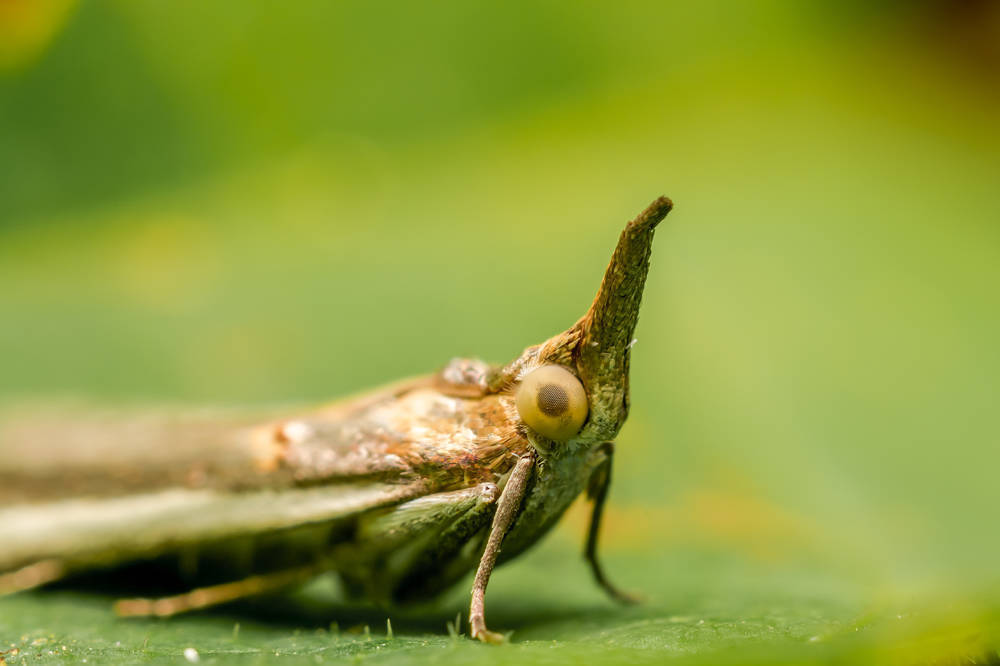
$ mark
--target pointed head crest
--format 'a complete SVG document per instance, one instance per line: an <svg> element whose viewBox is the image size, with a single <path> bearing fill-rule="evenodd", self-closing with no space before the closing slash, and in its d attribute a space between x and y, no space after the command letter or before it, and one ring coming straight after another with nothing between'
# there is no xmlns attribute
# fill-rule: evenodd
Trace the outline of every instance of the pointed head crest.
<svg viewBox="0 0 1000 666"><path fill-rule="evenodd" d="M633 336L649 265L653 235L656 225L672 210L672 202L667 197L659 197L626 226L621 234L595 299L586 314L571 328L539 345L529 348L517 359L500 371L495 379L496 385L523 380L528 374L542 366L557 365L573 372L579 379L587 395L589 415L574 439L597 443L613 439L625 421L629 407L629 365Z"/></svg>

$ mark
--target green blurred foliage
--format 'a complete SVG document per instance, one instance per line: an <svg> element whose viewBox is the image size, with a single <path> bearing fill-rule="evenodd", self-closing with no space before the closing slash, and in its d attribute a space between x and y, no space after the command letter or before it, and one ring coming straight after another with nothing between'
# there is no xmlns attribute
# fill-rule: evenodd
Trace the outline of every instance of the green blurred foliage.
<svg viewBox="0 0 1000 666"><path fill-rule="evenodd" d="M235 3L90 2L78 4L39 54L23 57L0 74L0 390L8 399L77 395L119 402L265 403L321 400L436 367L457 354L502 361L570 324L587 308L622 223L661 192L678 205L658 234L633 363L633 414L621 437L607 543L610 566L653 599L643 610L614 610L590 589L583 566L563 573L584 519L574 514L556 537L498 574L489 594L503 625L536 644L498 659L545 662L553 638L569 660L606 645L608 658L654 659L724 649L733 661L834 659L912 662L957 648L976 658L997 644L1000 434L1000 241L1000 99L994 43L1000 21L990 3L642 3L297 3L278 6ZM169 646L216 635L218 616L147 625L115 623L85 599L40 594L2 601L12 633L109 642L127 633L126 649L103 656L128 662L144 635ZM439 615L408 630L439 634L391 652L399 661L427 659L449 646ZM260 646L289 631L263 624L244 637ZM327 655L376 654L372 645Z"/></svg>

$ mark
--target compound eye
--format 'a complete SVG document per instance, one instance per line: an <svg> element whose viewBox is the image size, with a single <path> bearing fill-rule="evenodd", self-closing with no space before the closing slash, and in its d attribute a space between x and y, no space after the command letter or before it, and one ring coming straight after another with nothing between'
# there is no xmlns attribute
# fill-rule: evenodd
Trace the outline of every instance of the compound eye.
<svg viewBox="0 0 1000 666"><path fill-rule="evenodd" d="M546 365L533 370L525 376L516 392L515 400L517 409L522 420L533 430L547 438L558 441L568 440L579 431L588 415L588 405L586 393L580 380L569 370L557 365Z"/></svg>

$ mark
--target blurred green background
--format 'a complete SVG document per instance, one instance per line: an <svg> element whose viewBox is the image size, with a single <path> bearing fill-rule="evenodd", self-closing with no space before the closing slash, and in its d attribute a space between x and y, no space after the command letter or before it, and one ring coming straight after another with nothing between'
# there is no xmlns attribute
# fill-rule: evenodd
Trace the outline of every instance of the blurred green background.
<svg viewBox="0 0 1000 666"><path fill-rule="evenodd" d="M389 661L471 660L550 664L565 660L851 661L971 663L1000 656L1000 407L1000 5L992 2L402 3L73 2L69 0L0 0L0 397L9 400L77 396L114 403L254 404L319 401L440 366L454 355L502 361L572 324L589 304L622 224L661 193L677 205L658 233L633 359L633 415L621 435L605 541L609 570L650 599L640 609L614 609L591 585L577 552L586 517L577 509L545 544L498 572L488 594L493 628L514 629L516 645L494 652L447 638L443 623L466 603L464 586L440 610L411 616L392 641L315 633L312 614L300 620L305 634L257 617L231 639L231 618L218 613L165 623L117 623L100 600L70 592L24 595L0 602L0 640L33 659L177 662L188 643L215 661L265 659L273 648L307 661L346 656Z"/></svg>

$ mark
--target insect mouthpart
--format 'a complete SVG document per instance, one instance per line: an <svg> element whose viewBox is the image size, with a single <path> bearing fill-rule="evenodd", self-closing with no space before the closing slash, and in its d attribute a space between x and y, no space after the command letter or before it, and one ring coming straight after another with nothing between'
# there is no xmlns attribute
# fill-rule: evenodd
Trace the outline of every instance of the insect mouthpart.
<svg viewBox="0 0 1000 666"><path fill-rule="evenodd" d="M566 441L578 433L586 420L589 410L586 392L581 382L573 373L561 366L555 365L544 365L532 371L525 376L516 392L516 405L520 416L527 426L544 437L557 441Z"/></svg>

